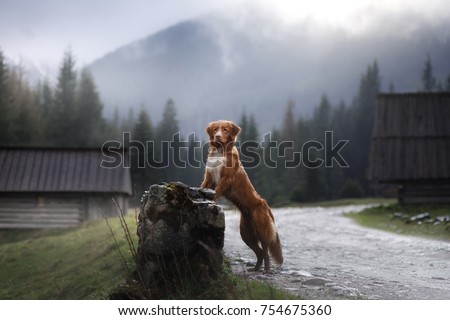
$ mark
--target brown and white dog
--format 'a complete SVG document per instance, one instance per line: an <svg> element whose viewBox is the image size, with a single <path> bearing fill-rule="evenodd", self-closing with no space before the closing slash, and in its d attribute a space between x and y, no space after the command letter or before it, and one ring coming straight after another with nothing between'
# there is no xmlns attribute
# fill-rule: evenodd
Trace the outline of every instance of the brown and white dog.
<svg viewBox="0 0 450 320"><path fill-rule="evenodd" d="M282 250L280 241L272 212L266 201L257 193L250 181L240 161L238 151L234 144L235 144L240 128L232 122L222 120L210 123L206 130L210 139L210 149L206 166L205 176L201 187L215 189L215 201L223 196L230 201L238 208L241 213L240 226L240 233L243 240L254 252L257 257L257 264L251 271L259 271L264 260L264 273L271 273L269 257L269 252L277 264L283 264L283 259Z"/></svg>

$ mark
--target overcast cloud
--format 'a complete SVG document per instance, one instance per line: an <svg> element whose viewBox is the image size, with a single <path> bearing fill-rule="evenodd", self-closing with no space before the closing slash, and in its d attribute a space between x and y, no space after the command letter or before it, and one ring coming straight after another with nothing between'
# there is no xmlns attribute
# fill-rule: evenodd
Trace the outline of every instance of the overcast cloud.
<svg viewBox="0 0 450 320"><path fill-rule="evenodd" d="M268 11L273 10L284 22L289 23L301 18L310 17L332 24L341 24L348 28L360 28L370 23L370 13L383 9L391 12L410 11L422 15L431 21L450 17L450 10L445 0L416 0L376 1L362 0L358 1L344 0L337 1L321 0L309 1L297 0L163 0L82 0L65 1L58 0L0 0L0 47L6 56L17 61L32 61L38 65L54 65L59 63L65 50L69 48L74 52L79 65L87 64L109 52L132 41L140 39L178 22L216 12L227 12L231 15L236 14L241 6L248 8L266 7Z"/></svg>
<svg viewBox="0 0 450 320"><path fill-rule="evenodd" d="M60 60L64 51L70 47L76 55L79 63L86 64L112 50L129 42L142 38L159 30L183 20L194 18L216 10L221 10L227 5L220 1L196 0L168 1L160 0L80 0L72 1L50 0L0 0L0 46L8 57L16 59L20 57L46 63L53 63Z"/></svg>

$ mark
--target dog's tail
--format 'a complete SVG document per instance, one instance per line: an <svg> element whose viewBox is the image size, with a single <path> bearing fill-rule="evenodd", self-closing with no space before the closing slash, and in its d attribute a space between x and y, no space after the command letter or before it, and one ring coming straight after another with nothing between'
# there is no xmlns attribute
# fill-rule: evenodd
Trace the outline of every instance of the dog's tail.
<svg viewBox="0 0 450 320"><path fill-rule="evenodd" d="M267 208L271 222L269 225L271 230L270 231L271 235L269 243L269 251L273 259L277 264L282 265L284 259L283 256L281 243L276 226L275 225L275 220L270 208L269 208L267 204Z"/></svg>
<svg viewBox="0 0 450 320"><path fill-rule="evenodd" d="M278 233L275 227L276 226L273 226L275 234L275 235L272 241L269 245L269 250L272 257L277 264L281 265L283 262L283 257L281 244Z"/></svg>
<svg viewBox="0 0 450 320"><path fill-rule="evenodd" d="M262 211L256 211L253 216L255 225L258 230L259 234L264 234L263 239L268 243L268 247L270 254L275 262L280 265L283 263L283 257L282 248L280 240L277 229L275 225L275 220L271 210L268 205L264 201L264 205L257 209Z"/></svg>

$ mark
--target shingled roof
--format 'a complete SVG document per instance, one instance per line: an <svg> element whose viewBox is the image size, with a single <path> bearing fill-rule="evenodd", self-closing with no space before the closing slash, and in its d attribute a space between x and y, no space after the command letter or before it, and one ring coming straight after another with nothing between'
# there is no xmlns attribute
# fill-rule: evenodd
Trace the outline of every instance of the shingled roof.
<svg viewBox="0 0 450 320"><path fill-rule="evenodd" d="M390 182L450 179L450 93L415 93L411 94L379 94L375 115L370 158L369 178L374 181L385 182Z"/></svg>
<svg viewBox="0 0 450 320"><path fill-rule="evenodd" d="M109 168L101 167L102 160L111 161L107 156L113 154L105 150L97 149L38 148L0 148L0 192L80 192L119 193L131 195L132 193L130 170L122 165L116 168ZM126 155L123 160L127 161Z"/></svg>

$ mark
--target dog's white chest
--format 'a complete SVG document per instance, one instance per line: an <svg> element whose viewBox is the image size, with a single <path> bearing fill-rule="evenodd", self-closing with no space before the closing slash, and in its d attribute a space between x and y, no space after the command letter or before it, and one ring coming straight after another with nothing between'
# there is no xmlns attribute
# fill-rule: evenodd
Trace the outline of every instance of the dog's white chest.
<svg viewBox="0 0 450 320"><path fill-rule="evenodd" d="M215 185L217 185L219 182L221 178L221 170L224 165L226 165L226 157L222 155L218 156L209 156L206 165L206 169L212 176Z"/></svg>

